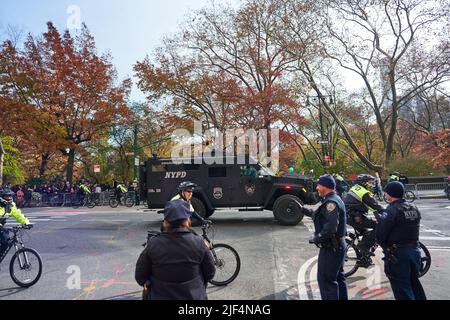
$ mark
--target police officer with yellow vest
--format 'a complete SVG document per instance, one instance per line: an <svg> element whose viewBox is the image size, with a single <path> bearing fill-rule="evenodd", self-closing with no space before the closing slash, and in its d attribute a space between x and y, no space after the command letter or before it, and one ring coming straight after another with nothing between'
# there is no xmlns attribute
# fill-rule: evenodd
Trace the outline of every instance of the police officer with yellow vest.
<svg viewBox="0 0 450 320"><path fill-rule="evenodd" d="M115 189L115 193L117 201L120 203L122 194L123 194L127 193L127 189L123 184L119 183Z"/></svg>
<svg viewBox="0 0 450 320"><path fill-rule="evenodd" d="M399 181L400 179L400 174L398 172L394 172L390 174L388 179L388 183L391 182L395 181Z"/></svg>
<svg viewBox="0 0 450 320"><path fill-rule="evenodd" d="M338 173L334 173L333 176L336 182L336 191L339 196L342 197L342 194L345 192L348 185L343 176L344 175L342 175Z"/></svg>
<svg viewBox="0 0 450 320"><path fill-rule="evenodd" d="M15 203L13 201L14 192L9 189L2 189L0 192L0 256L2 256L4 252L8 247L9 234L8 230L3 228L5 224L7 219L11 216L19 223L28 227L31 228L32 226L27 218L22 214L21 210L17 208Z"/></svg>
<svg viewBox="0 0 450 320"><path fill-rule="evenodd" d="M323 175L318 180L316 189L323 200L318 209L314 211L310 209L303 208L304 215L311 216L314 222L315 232L309 242L315 244L320 248L318 262L317 278L322 300L348 300L347 287L343 268L346 249L345 235L346 233L346 210L341 198L335 192L336 184L334 178L330 175Z"/></svg>
<svg viewBox="0 0 450 320"><path fill-rule="evenodd" d="M383 249L385 256L385 272L391 284L395 299L400 300L426 300L426 296L423 288L419 280L419 273L421 266L421 254L419 248L419 232L421 215L417 207L412 204L406 202L404 198L405 188L401 182L395 181L387 184L385 191L386 198L389 203L389 205L381 216L376 233L378 242Z"/></svg>
<svg viewBox="0 0 450 320"><path fill-rule="evenodd" d="M87 186L84 182L85 181L81 181L79 185L78 196L78 201L80 204L83 203L85 197L91 193L90 189Z"/></svg>
<svg viewBox="0 0 450 320"><path fill-rule="evenodd" d="M350 189L344 200L347 212L347 223L364 236L358 245L363 257L358 263L362 266L369 266L372 262L370 255L370 249L376 242L375 236L376 238L375 230L379 216L379 215L383 213L383 207L377 203L372 192L375 181L375 177L367 174L360 174L355 181L355 185ZM373 211L377 220L371 219L366 216L369 210Z"/></svg>
<svg viewBox="0 0 450 320"><path fill-rule="evenodd" d="M183 181L178 187L178 194L174 196L171 200L172 201L181 199L189 203L189 210L191 215L190 219L194 218L203 224L203 223L207 221L196 212L195 211L191 203L194 188L198 186L194 183L189 181Z"/></svg>

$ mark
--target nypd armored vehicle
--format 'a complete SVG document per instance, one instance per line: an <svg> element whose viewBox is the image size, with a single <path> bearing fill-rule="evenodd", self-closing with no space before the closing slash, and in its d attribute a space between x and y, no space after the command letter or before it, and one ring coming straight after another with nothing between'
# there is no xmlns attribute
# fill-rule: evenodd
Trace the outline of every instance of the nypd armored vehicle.
<svg viewBox="0 0 450 320"><path fill-rule="evenodd" d="M281 177L275 175L270 169L255 161L251 161L247 158L246 164L238 164L237 157L224 157L223 165L205 158L199 163L194 159L177 159L152 157L140 166L140 197L147 202L148 208L157 210L163 208L167 202L177 193L177 188L182 181L191 181L199 186L195 188L191 202L196 212L204 218L208 218L217 210L223 208L235 208L241 211L251 211L272 210L276 220L282 225L296 225L303 219L301 204L315 204L318 200L317 195L314 191L314 182L307 177L295 174Z"/></svg>

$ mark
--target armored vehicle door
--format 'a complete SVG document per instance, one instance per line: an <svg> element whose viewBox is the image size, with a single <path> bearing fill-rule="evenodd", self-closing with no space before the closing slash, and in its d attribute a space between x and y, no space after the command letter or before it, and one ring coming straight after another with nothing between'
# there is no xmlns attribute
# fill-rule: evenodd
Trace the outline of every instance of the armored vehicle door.
<svg viewBox="0 0 450 320"><path fill-rule="evenodd" d="M247 165L237 166L238 171L238 184L236 192L234 192L234 198L232 202L236 205L245 207L254 206L259 206L263 205L266 196L270 188L270 177L261 175L260 168L259 164L251 164Z"/></svg>
<svg viewBox="0 0 450 320"><path fill-rule="evenodd" d="M230 183L230 176L232 167L228 165L224 164L215 164L213 165L204 166L207 184L206 191L207 195L211 202L214 207L224 207L231 206L230 199L231 201L232 186Z"/></svg>

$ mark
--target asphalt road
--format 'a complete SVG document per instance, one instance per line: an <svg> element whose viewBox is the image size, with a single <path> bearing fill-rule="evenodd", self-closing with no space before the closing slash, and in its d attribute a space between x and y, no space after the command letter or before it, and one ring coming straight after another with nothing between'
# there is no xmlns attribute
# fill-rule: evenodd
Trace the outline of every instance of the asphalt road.
<svg viewBox="0 0 450 320"><path fill-rule="evenodd" d="M101 207L92 209L53 208L26 209L22 210L36 226L24 236L26 245L39 251L44 262L43 276L36 285L28 289L18 288L10 279L8 268L11 252L0 265L0 299L16 299L25 300L48 299L57 300L140 299L141 290L134 280L134 267L149 229L158 229L162 216L141 207L133 209ZM209 299L290 300L320 299L316 278L318 249L307 241L313 228L312 221L306 217L295 227L280 227L274 220L271 212L250 212L220 211L211 216L215 229L215 241L229 244L239 252L241 259L241 270L236 280L225 287L208 286ZM422 213L421 241L427 245L432 255L432 265L430 271L421 279L429 299L450 299L450 201L440 199L436 200L417 200L417 204ZM361 269L348 280L350 299L393 299L389 284L384 275L381 260L381 252L377 251L375 266L369 269Z"/></svg>

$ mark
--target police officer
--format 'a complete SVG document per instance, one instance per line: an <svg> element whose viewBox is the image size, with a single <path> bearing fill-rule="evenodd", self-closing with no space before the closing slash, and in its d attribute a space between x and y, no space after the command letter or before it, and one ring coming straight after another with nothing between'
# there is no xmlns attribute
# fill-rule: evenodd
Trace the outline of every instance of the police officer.
<svg viewBox="0 0 450 320"><path fill-rule="evenodd" d="M194 188L198 186L194 183L189 181L183 181L178 187L178 194L174 196L171 200L171 201L180 199L186 201L189 205L189 211L191 215L190 217L191 219L193 218L197 220L201 223L205 223L205 219L198 214L194 209L191 203Z"/></svg>
<svg viewBox="0 0 450 320"><path fill-rule="evenodd" d="M368 267L372 262L370 255L370 248L376 243L376 237L375 230L377 225L377 221L368 217L367 215L369 210L373 211L376 217L383 213L384 209L382 206L377 203L372 192L375 181L375 177L367 174L362 174L357 176L355 184L344 198L344 202L347 212L347 223L364 236L358 245L362 255L361 259L357 262L360 266Z"/></svg>
<svg viewBox="0 0 450 320"><path fill-rule="evenodd" d="M426 300L426 296L418 276L421 265L421 256L418 243L419 239L419 230L421 215L418 208L403 199L405 189L402 183L396 181L388 183L385 189L386 197L389 203L385 213L380 217L380 221L377 230L377 240L383 249L385 254L385 272L390 282L396 300Z"/></svg>
<svg viewBox="0 0 450 320"><path fill-rule="evenodd" d="M127 188L121 183L119 183L116 188L115 191L116 198L119 203L121 202L121 198L122 194L128 193L127 192Z"/></svg>
<svg viewBox="0 0 450 320"><path fill-rule="evenodd" d="M11 216L19 223L28 227L31 228L32 226L29 221L22 213L20 209L18 209L16 205L13 201L14 192L9 189L1 189L0 192L0 258L4 253L8 247L9 231L3 228L5 224L7 219Z"/></svg>
<svg viewBox="0 0 450 320"><path fill-rule="evenodd" d="M347 287L343 267L346 249L345 237L346 231L346 211L345 206L341 199L335 192L336 183L331 175L323 175L318 180L316 188L319 194L323 199L318 209L314 212L313 210L304 208L303 211L306 215L312 217L314 222L315 232L309 242L315 244L320 248L318 260L318 270L317 277L321 295L323 300L348 300Z"/></svg>
<svg viewBox="0 0 450 320"><path fill-rule="evenodd" d="M83 180L82 182L80 182L78 193L79 198L78 199L79 203L83 203L82 202L87 195L91 194L91 192L90 190L84 182Z"/></svg>
<svg viewBox="0 0 450 320"><path fill-rule="evenodd" d="M339 196L342 197L342 194L345 192L348 185L343 176L344 175L342 175L338 173L334 173L333 176L336 182L336 191Z"/></svg>
<svg viewBox="0 0 450 320"><path fill-rule="evenodd" d="M201 236L195 234L190 228L190 218L189 206L186 201L179 199L168 202L164 210L164 227L165 231L151 238L137 261L135 272L135 279L139 285L146 286L150 293L150 300L207 300L206 285L215 275L215 264L211 253Z"/></svg>
<svg viewBox="0 0 450 320"><path fill-rule="evenodd" d="M400 174L398 172L394 172L390 174L388 179L388 183L391 182L395 181L399 181L400 177Z"/></svg>

